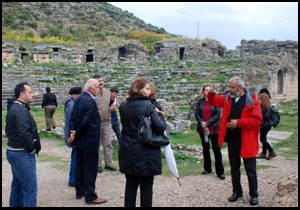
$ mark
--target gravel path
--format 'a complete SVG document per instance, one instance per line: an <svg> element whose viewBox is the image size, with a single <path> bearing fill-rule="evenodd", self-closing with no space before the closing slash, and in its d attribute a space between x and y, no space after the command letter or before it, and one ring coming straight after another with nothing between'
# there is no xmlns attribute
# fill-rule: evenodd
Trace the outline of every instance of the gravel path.
<svg viewBox="0 0 300 210"><path fill-rule="evenodd" d="M242 184L244 191L244 196L236 202L231 203L227 200L232 191L231 184L231 177L227 176L223 181L217 178L214 174L204 175L200 174L201 169L199 169L199 175L180 178L181 188L178 184L176 178L159 176L155 177L154 184L153 207L245 207L249 207L249 198L248 184L246 175L242 174ZM39 191L38 192L38 207L80 207L91 206L84 203L84 200L75 200L75 189L67 186L68 172L65 167L59 168L48 162L37 161ZM288 160L279 155L271 160L257 160L259 164L273 166L258 171L259 202L258 207L273 207L277 205L274 202L278 182L293 175L298 176L298 160ZM91 205L101 207L122 207L124 202L125 176L119 172L104 171L102 174L98 174L96 185L96 191L99 197L107 199L107 203L99 205ZM6 160L5 148L2 148L2 207L7 207L9 198L11 179L11 171L10 166ZM57 146L57 142L53 141L42 141L42 147L41 156L45 154L59 156L68 159L70 155L70 149L65 147ZM139 206L139 197L137 200L137 206ZM224 159L228 159L225 153ZM242 172L244 170L242 165Z"/></svg>

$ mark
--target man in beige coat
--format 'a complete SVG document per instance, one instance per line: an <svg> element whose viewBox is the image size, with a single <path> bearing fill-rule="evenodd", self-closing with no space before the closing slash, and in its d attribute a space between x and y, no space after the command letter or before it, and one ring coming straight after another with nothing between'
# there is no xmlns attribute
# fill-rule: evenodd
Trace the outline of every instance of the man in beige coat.
<svg viewBox="0 0 300 210"><path fill-rule="evenodd" d="M113 166L112 161L113 150L112 141L112 131L113 133L111 122L111 112L116 110L112 110L115 108L109 106L111 93L108 89L104 88L104 81L103 77L99 75L92 76L99 81L99 89L100 89L99 93L96 97L95 99L100 117L101 125L101 142L103 147L104 153L105 169L107 169L111 171L116 171L116 168ZM98 173L102 173L101 153L99 147L99 154Z"/></svg>

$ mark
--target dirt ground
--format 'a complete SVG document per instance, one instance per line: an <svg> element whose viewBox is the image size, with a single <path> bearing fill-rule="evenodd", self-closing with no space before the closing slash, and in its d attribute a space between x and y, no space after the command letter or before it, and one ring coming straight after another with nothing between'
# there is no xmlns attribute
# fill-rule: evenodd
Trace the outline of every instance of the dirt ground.
<svg viewBox="0 0 300 210"><path fill-rule="evenodd" d="M153 207L236 207L249 207L249 199L248 184L246 176L242 174L242 184L244 192L243 198L233 203L228 202L228 197L232 194L231 177L228 175L225 180L218 179L214 173L207 175L200 174L202 167L202 161L199 168L199 175L180 178L181 184L181 188L178 184L176 178L172 177L157 176L154 181L153 196ZM84 207L92 205L86 205L83 199L79 200L75 200L75 189L72 187L68 187L68 167L57 167L57 163L41 161L38 159L45 155L61 157L67 160L60 164L69 164L70 148L58 146L56 141L42 141L42 149L38 158L37 164L38 186L38 207ZM298 175L298 160L289 160L279 155L271 160L266 160L258 159L256 164L268 165L272 166L258 171L259 206L264 207L275 207L274 199L276 194L278 182L293 175ZM100 198L104 198L109 201L104 204L92 206L109 207L120 207L124 206L124 199L125 179L124 175L117 171L115 172L105 171L98 175L96 183L96 192ZM10 166L6 160L5 147L2 147L2 207L7 207L9 199L10 187L12 177ZM139 206L139 195L137 201L137 206ZM223 158L228 158L225 154Z"/></svg>

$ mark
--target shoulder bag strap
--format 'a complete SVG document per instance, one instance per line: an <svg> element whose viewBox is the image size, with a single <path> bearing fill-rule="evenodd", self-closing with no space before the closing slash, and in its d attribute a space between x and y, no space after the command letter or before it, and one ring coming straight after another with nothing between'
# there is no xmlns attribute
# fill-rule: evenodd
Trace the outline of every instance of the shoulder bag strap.
<svg viewBox="0 0 300 210"><path fill-rule="evenodd" d="M146 101L145 106L145 115L144 116L150 117L150 113L147 113L147 109L148 105L150 102L151 101Z"/></svg>

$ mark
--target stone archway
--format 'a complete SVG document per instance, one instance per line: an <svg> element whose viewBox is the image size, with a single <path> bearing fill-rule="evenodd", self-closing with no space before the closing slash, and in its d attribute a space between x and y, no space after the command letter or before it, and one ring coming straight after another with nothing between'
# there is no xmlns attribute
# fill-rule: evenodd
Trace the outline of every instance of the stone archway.
<svg viewBox="0 0 300 210"><path fill-rule="evenodd" d="M118 59L122 58L126 58L127 56L127 51L125 47L123 46L124 47L120 47L118 51Z"/></svg>
<svg viewBox="0 0 300 210"><path fill-rule="evenodd" d="M94 48L89 48L87 53L86 56L86 62L94 62Z"/></svg>
<svg viewBox="0 0 300 210"><path fill-rule="evenodd" d="M184 53L185 49L185 47L180 47L179 50L180 60L183 60Z"/></svg>
<svg viewBox="0 0 300 210"><path fill-rule="evenodd" d="M277 94L283 94L284 79L284 75L282 70L279 70L277 74Z"/></svg>

